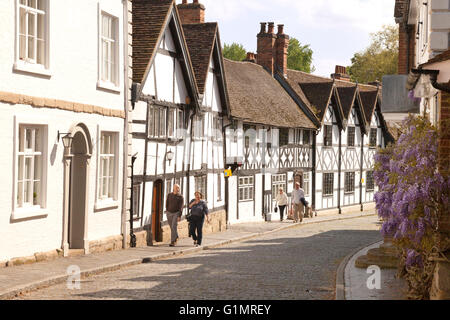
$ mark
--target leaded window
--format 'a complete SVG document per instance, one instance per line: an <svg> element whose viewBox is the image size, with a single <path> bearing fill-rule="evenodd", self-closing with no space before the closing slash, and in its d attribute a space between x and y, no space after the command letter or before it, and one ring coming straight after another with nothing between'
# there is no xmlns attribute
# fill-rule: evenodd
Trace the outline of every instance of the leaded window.
<svg viewBox="0 0 450 320"><path fill-rule="evenodd" d="M332 146L332 125L325 125L324 128L324 146Z"/></svg>
<svg viewBox="0 0 450 320"><path fill-rule="evenodd" d="M374 181L374 173L373 171L369 171L367 172L366 173L366 190L369 191L373 191L375 186Z"/></svg>
<svg viewBox="0 0 450 320"><path fill-rule="evenodd" d="M355 127L348 127L347 139L347 143L348 147L354 147L355 145Z"/></svg>
<svg viewBox="0 0 450 320"><path fill-rule="evenodd" d="M371 147L376 147L377 139L377 130L376 128L372 128L371 130L370 128L369 145Z"/></svg>
<svg viewBox="0 0 450 320"><path fill-rule="evenodd" d="M354 193L355 189L355 172L345 172L345 174L344 189L345 193Z"/></svg>
<svg viewBox="0 0 450 320"><path fill-rule="evenodd" d="M334 181L334 173L324 173L323 176L323 195L326 196L331 196L333 195Z"/></svg>
<svg viewBox="0 0 450 320"><path fill-rule="evenodd" d="M284 128L279 130L279 145L280 147L288 145L289 141L289 129L286 129Z"/></svg>
<svg viewBox="0 0 450 320"><path fill-rule="evenodd" d="M254 177L250 176L248 177L240 177L239 180L239 201L252 201L254 198Z"/></svg>
<svg viewBox="0 0 450 320"><path fill-rule="evenodd" d="M311 143L311 132L308 130L304 130L303 133L303 144L306 145L310 145Z"/></svg>
<svg viewBox="0 0 450 320"><path fill-rule="evenodd" d="M150 105L149 118L149 132L148 134L149 138L165 138L166 136L166 129L167 131L166 122L166 115L167 109L164 107L154 105Z"/></svg>
<svg viewBox="0 0 450 320"><path fill-rule="evenodd" d="M202 193L204 201L205 200L207 199L207 176L205 175L201 175L203 176L199 176L195 177L195 191L198 191Z"/></svg>

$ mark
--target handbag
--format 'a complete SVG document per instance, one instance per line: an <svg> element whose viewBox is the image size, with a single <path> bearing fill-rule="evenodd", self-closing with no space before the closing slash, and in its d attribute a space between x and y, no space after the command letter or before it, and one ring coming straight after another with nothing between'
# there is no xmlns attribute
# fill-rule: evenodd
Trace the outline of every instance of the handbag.
<svg viewBox="0 0 450 320"><path fill-rule="evenodd" d="M189 222L191 222L192 216L191 210L188 210L188 213L186 215L186 220Z"/></svg>
<svg viewBox="0 0 450 320"><path fill-rule="evenodd" d="M274 210L275 213L279 212L278 211L278 207L276 206Z"/></svg>

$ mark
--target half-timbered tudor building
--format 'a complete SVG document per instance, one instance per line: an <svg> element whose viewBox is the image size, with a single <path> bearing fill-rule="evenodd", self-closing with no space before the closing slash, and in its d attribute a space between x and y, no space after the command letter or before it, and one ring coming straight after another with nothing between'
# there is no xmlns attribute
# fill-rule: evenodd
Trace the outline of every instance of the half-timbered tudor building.
<svg viewBox="0 0 450 320"><path fill-rule="evenodd" d="M312 188L312 207L317 211L341 213L369 208L373 208L373 196L375 189L373 178L374 155L377 147L384 147L387 130L379 106L379 88L375 86L361 85L351 82L343 67L337 66L335 74L330 78L321 77L294 70L288 70L286 76L278 78L291 95L304 102L318 118L321 124L314 143L315 157L315 167ZM371 125L373 126L371 142L368 137L371 133Z"/></svg>
<svg viewBox="0 0 450 320"><path fill-rule="evenodd" d="M127 15L131 1L107 0L53 1L49 0L15 1L0 1L0 121L0 144L4 150L0 159L2 182L0 186L0 261L9 261L8 265L23 262L27 263L69 254L74 251L85 253L122 248L126 230L123 192L127 177L123 169L126 165L124 135L128 102L128 63L126 58L129 40L127 36L128 24ZM27 257L19 261L16 257Z"/></svg>
<svg viewBox="0 0 450 320"><path fill-rule="evenodd" d="M207 228L211 227L221 229L226 227L226 204L224 169L225 169L223 122L223 117L227 115L227 96L221 45L218 24L214 22L205 23L205 7L200 3L184 1L177 6L183 26L185 38L190 54L198 90L200 110L192 119L193 123L193 129L191 138L189 159L190 185L189 196L192 200L195 191L200 191L203 195L208 204L208 208L214 219L213 225L204 226ZM214 222L220 224L214 226Z"/></svg>
<svg viewBox="0 0 450 320"><path fill-rule="evenodd" d="M223 72L217 24L183 25L175 1L171 0L133 0L133 80L135 84L135 103L133 113L133 153L136 159L133 169L133 193L134 233L144 230L149 233L149 242L166 242L170 235L165 213L165 200L175 184L179 184L186 203L193 198L195 190L200 190L206 198L213 214L213 224L205 228L221 230L226 227L226 215L224 211L223 146L221 116L225 93L222 81ZM180 236L188 236L187 224L183 217L183 221L180 225ZM218 128L215 135L211 134L213 128Z"/></svg>
<svg viewBox="0 0 450 320"><path fill-rule="evenodd" d="M274 76L274 70L280 66L282 71L287 69L287 46L289 38L283 31L283 26L279 26L278 35L273 34L274 23L269 23L268 31L264 23L258 36L258 59L251 52L245 62L236 62L225 59L225 68L230 106L230 116L226 125L226 148L227 164L233 168L240 167L228 181L229 200L228 205L229 223L248 221L260 221L269 213L273 213L275 206L275 198L279 188L283 188L289 197L293 189L295 180L301 182L304 176L311 176L313 169L313 140L316 128L314 116L308 117L309 110L303 105L299 105L283 88ZM305 190L310 201L312 194L309 190Z"/></svg>

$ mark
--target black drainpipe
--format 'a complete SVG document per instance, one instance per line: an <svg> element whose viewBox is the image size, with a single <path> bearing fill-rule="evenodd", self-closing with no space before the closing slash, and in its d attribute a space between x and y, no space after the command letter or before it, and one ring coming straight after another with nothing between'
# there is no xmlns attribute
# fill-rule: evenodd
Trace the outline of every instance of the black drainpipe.
<svg viewBox="0 0 450 320"><path fill-rule="evenodd" d="M362 126L360 126L361 136L361 156L360 175L360 203L361 211L363 211L363 207L362 196L363 195L362 190L363 169L363 165L364 157L363 153L364 149L364 135L362 131Z"/></svg>
<svg viewBox="0 0 450 320"><path fill-rule="evenodd" d="M315 211L316 201L316 150L317 147L316 138L319 133L319 130L317 130L313 136L312 156L312 210Z"/></svg>
<svg viewBox="0 0 450 320"><path fill-rule="evenodd" d="M342 150L341 152L342 144L342 136L341 129L337 128L339 129L339 143L338 162L338 210L339 214L342 214L341 203L341 166Z"/></svg>
<svg viewBox="0 0 450 320"><path fill-rule="evenodd" d="M232 119L229 119L230 123L224 126L222 125L223 138L224 144L223 143L224 149L223 153L224 155L224 168L228 170L227 161L227 140L226 129L232 125L233 124ZM229 216L229 176L225 176L225 198L226 218L226 227L228 230Z"/></svg>

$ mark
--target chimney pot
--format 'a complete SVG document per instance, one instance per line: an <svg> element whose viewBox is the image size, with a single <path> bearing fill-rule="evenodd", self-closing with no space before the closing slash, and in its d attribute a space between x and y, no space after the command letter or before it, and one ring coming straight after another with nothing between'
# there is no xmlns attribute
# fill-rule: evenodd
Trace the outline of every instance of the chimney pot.
<svg viewBox="0 0 450 320"><path fill-rule="evenodd" d="M259 24L261 24L261 29L260 33L262 34L266 33L266 23L263 22Z"/></svg>
<svg viewBox="0 0 450 320"><path fill-rule="evenodd" d="M177 6L179 12L180 18L183 24L196 23L204 23L205 21L205 7L204 5L199 3L199 0L193 0L192 4L191 2L189 4L187 0L182 0L182 3Z"/></svg>
<svg viewBox="0 0 450 320"><path fill-rule="evenodd" d="M268 33L270 34L274 34L274 25L276 25L272 22L269 22L268 25L269 26L268 29Z"/></svg>
<svg viewBox="0 0 450 320"><path fill-rule="evenodd" d="M278 33L279 35L283 35L284 33L284 26L283 24L279 24L278 27Z"/></svg>

